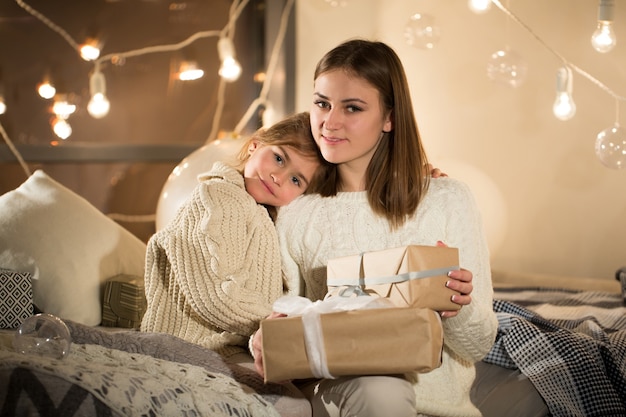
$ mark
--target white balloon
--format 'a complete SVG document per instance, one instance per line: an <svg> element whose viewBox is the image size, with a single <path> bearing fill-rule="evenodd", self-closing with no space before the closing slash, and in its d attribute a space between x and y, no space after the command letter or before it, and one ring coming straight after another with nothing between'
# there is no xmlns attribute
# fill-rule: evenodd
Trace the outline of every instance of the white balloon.
<svg viewBox="0 0 626 417"><path fill-rule="evenodd" d="M503 195L496 183L484 172L478 168L461 160L450 158L441 158L431 163L449 176L457 179L467 184L472 192L482 216L484 228L489 249L492 257L502 245L506 236L508 221L508 209Z"/></svg>
<svg viewBox="0 0 626 417"><path fill-rule="evenodd" d="M180 164L176 166L167 179L161 191L156 210L156 231L160 230L172 220L178 210L189 197L198 183L197 179L198 175L211 169L216 161L232 162L236 161L236 156L244 142L243 138L228 137L224 139L215 140L201 147L182 160Z"/></svg>

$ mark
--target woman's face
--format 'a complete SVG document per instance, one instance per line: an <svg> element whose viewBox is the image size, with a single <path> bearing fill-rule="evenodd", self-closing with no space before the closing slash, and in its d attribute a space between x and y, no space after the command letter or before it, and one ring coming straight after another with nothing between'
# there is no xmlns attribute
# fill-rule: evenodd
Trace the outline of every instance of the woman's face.
<svg viewBox="0 0 626 417"><path fill-rule="evenodd" d="M342 70L334 70L322 74L314 81L313 102L310 113L312 133L325 159L330 162L343 165L339 168L349 167L354 172L364 174L382 136L382 131L392 131L392 124L389 112L383 111L379 91L362 78L350 75Z"/></svg>
<svg viewBox="0 0 626 417"><path fill-rule="evenodd" d="M244 166L244 178L246 191L254 198L257 203L278 207L286 205L305 192L320 162L315 158L304 157L301 153L297 152L291 147L263 145L254 140L249 147L250 156Z"/></svg>

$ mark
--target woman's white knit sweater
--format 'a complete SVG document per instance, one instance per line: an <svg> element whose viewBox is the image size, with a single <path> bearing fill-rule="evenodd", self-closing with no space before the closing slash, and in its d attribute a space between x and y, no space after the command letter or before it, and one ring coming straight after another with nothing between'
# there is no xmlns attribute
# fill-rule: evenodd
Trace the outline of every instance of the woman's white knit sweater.
<svg viewBox="0 0 626 417"><path fill-rule="evenodd" d="M148 306L141 325L141 331L168 333L215 350L227 356L234 353L247 350L248 337L257 329L260 321L269 315L274 300L282 295L283 291L278 241L274 224L266 209L257 203L245 190L243 176L233 168L218 162L211 170L199 177L200 183L194 190L189 200L180 208L172 222L152 236L148 243L146 260L145 283Z"/></svg>
<svg viewBox="0 0 626 417"><path fill-rule="evenodd" d="M421 202L415 215L398 230L391 231L387 220L374 214L370 208L365 192L353 192L339 193L336 197L324 198L317 195L303 196L280 210L276 224L280 240L284 271L291 292L315 300L323 298L326 292L326 266L329 259L363 252L409 245L436 245L438 240L459 249L460 266L473 272L472 303L462 308L456 317L443 319L444 333L443 365L429 373L413 375L418 413L434 416L452 416L465 417L480 416L480 412L471 403L469 393L475 374L474 363L482 358L491 348L496 336L497 322L492 306L493 294L488 250L479 212L469 189L465 184L450 178L432 179L427 193Z"/></svg>

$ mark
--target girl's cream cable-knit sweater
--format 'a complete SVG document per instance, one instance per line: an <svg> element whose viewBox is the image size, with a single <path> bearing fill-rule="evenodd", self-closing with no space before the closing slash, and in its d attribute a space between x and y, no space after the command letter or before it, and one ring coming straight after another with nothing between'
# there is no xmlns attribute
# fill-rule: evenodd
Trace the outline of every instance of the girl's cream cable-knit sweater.
<svg viewBox="0 0 626 417"><path fill-rule="evenodd" d="M280 254L274 224L265 208L257 203L245 190L243 176L233 168L218 162L211 170L198 178L200 182L188 200L179 210L171 223L150 238L146 255L145 287L148 306L141 325L141 331L169 333L191 342L213 349L227 356L247 349L248 338L258 327L260 321L269 315L274 300L283 294L282 280L280 270Z"/></svg>

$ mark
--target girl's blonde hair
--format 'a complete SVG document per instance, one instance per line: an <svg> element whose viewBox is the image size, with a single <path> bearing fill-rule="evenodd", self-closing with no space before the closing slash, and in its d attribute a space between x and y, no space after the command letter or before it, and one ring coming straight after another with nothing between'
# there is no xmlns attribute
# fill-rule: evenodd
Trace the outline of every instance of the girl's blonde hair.
<svg viewBox="0 0 626 417"><path fill-rule="evenodd" d="M427 190L429 179L425 169L428 163L425 151L423 147L414 113L405 71L399 58L393 49L381 42L354 39L345 42L331 50L319 61L314 74L314 80L324 73L335 70L341 70L364 80L378 90L383 111L390 112L393 128L390 132L384 132L378 147L367 168L365 183L369 203L373 211L387 218L393 229L403 225L407 217L414 214L420 201ZM329 196L337 193L341 185L337 170L327 174L328 179L320 191L322 195Z"/></svg>

